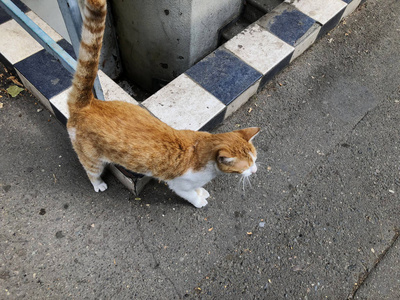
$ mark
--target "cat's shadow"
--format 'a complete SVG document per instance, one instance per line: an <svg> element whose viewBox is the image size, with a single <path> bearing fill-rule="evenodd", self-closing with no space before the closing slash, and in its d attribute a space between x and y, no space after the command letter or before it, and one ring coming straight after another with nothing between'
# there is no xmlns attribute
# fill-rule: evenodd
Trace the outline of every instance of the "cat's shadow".
<svg viewBox="0 0 400 300"><path fill-rule="evenodd" d="M102 177L108 185L108 189L111 191L114 189L122 189L128 193L129 193L129 202L139 206L141 205L160 206L174 207L175 209L179 207L193 207L193 209L197 209L191 204L177 195L169 188L167 184L154 178L149 181L139 194L140 195L135 195L126 188L110 171L106 169L102 176ZM117 197L116 201L125 201L123 197Z"/></svg>

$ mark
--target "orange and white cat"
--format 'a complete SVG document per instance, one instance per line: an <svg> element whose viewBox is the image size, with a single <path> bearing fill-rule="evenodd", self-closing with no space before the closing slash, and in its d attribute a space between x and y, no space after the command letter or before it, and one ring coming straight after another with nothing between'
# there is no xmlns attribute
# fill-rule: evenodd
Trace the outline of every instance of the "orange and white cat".
<svg viewBox="0 0 400 300"><path fill-rule="evenodd" d="M154 117L146 110L140 106L118 101L101 101L95 98L92 91L97 72L105 25L106 11L106 0L87 0L85 4L81 42L77 68L68 101L70 117L67 126L72 144L96 192L107 190L107 184L100 178L106 164L111 163L120 165L129 170L155 177L166 182L173 191L196 207L206 206L209 193L201 187L220 173L239 173L246 178L257 171L256 160L256 151L251 141L261 129L255 127L219 134L213 134L188 130L176 130Z"/></svg>

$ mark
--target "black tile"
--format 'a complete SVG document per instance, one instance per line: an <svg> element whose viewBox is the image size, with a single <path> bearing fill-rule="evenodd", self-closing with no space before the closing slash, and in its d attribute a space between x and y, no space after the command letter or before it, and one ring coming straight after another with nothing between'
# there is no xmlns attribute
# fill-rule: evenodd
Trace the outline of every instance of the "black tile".
<svg viewBox="0 0 400 300"><path fill-rule="evenodd" d="M12 18L0 5L0 25L12 19ZM12 1L22 12L26 13L30 11L30 9L24 4L19 0L14 0Z"/></svg>
<svg viewBox="0 0 400 300"><path fill-rule="evenodd" d="M262 18L257 22L261 27L263 27L290 45L295 46L297 42L301 39L316 22L316 21L298 10L294 7L290 5L281 5L273 11Z"/></svg>
<svg viewBox="0 0 400 300"><path fill-rule="evenodd" d="M7 70L8 72L15 76L16 74L17 76L17 74L13 65L0 53L0 61L4 66Z"/></svg>
<svg viewBox="0 0 400 300"><path fill-rule="evenodd" d="M226 110L226 108L225 107L222 111L215 116L206 124L201 128L200 127L199 131L210 131L215 128L222 123L225 118Z"/></svg>
<svg viewBox="0 0 400 300"><path fill-rule="evenodd" d="M58 110L58 108L49 101L55 115L58 120L59 120L65 127L67 123L67 119L65 115Z"/></svg>
<svg viewBox="0 0 400 300"><path fill-rule="evenodd" d="M68 88L71 84L72 80L72 75L61 65L62 64L44 49L15 64L14 66L32 85L48 99L49 99ZM70 54L74 54L72 48L67 41L63 40L57 43L66 49Z"/></svg>
<svg viewBox="0 0 400 300"><path fill-rule="evenodd" d="M228 105L261 78L262 74L250 66L228 51L226 50L217 50L199 62L187 71L186 74L226 105Z"/></svg>
<svg viewBox="0 0 400 300"><path fill-rule="evenodd" d="M288 65L289 65L291 59L293 54L293 52L290 53L290 54L283 59L274 67L268 72L265 74L261 81L259 86L258 90L259 92L264 85L274 77L274 76Z"/></svg>
<svg viewBox="0 0 400 300"><path fill-rule="evenodd" d="M336 26L339 23L344 12L346 7L344 7L337 15L330 19L327 23L323 25L317 37L317 39L321 38L323 36Z"/></svg>

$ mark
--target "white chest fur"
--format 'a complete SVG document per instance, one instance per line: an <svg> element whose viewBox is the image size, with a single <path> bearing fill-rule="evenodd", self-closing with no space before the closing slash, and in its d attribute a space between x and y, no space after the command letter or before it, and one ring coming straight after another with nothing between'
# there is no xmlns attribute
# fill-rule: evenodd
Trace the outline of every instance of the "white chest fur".
<svg viewBox="0 0 400 300"><path fill-rule="evenodd" d="M182 190L192 190L201 187L217 176L220 171L218 169L215 163L209 163L202 169L198 171L189 170L181 176L167 182L173 190L177 189Z"/></svg>
<svg viewBox="0 0 400 300"><path fill-rule="evenodd" d="M167 182L170 188L176 192L180 196L199 208L205 206L209 202L205 199L209 197L209 193L201 187L218 175L220 172L215 163L209 163L202 169L198 171L189 170L183 175L172 180L168 180Z"/></svg>

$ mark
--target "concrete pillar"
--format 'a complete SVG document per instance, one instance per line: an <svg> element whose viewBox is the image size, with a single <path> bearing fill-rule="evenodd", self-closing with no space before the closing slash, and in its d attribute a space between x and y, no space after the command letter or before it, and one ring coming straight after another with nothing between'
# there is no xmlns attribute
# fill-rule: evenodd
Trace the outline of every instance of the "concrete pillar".
<svg viewBox="0 0 400 300"><path fill-rule="evenodd" d="M121 56L123 68L128 78L136 84L149 91L155 91L163 85L178 76L199 60L208 54L218 46L219 30L239 16L244 0L124 0L111 0L113 13Z"/></svg>

